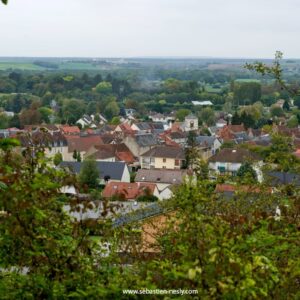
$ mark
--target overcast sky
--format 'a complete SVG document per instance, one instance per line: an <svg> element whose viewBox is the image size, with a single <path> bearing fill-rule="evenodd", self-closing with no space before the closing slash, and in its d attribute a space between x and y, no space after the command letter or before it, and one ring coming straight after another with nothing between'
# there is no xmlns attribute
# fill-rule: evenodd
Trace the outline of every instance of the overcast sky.
<svg viewBox="0 0 300 300"><path fill-rule="evenodd" d="M300 10L299 0L9 0L9 6L0 5L0 56L37 56L106 57L177 56L237 57L254 58L272 57L276 50L284 51L285 57L300 58L300 24L299 20Z"/></svg>

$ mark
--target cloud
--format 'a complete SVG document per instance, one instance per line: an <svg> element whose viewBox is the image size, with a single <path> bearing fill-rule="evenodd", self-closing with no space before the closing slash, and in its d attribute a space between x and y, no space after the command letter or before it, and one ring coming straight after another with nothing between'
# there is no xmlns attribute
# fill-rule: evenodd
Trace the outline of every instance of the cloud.
<svg viewBox="0 0 300 300"><path fill-rule="evenodd" d="M288 57L297 57L300 52L300 45L297 39L300 32L300 24L297 20L300 12L300 8L296 0L226 0L103 0L11 0L7 7L0 7L0 37L1 43L0 56L91 56L95 57L122 56L207 56L230 57L271 57L277 49L283 50Z"/></svg>

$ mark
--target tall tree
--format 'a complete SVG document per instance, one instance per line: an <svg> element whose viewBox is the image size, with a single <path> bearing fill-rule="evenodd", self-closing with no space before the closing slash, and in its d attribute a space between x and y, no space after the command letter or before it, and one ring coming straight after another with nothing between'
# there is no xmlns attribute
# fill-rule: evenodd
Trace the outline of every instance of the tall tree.
<svg viewBox="0 0 300 300"><path fill-rule="evenodd" d="M92 189L97 187L99 184L99 175L100 177L99 171L97 167L96 161L91 159L89 159L84 161L83 160L79 176L79 180L82 185L85 186L85 185Z"/></svg>

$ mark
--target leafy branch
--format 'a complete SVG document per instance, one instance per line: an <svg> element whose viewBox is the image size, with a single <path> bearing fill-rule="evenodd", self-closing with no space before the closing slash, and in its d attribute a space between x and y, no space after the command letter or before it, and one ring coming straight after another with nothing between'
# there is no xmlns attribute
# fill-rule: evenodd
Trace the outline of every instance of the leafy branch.
<svg viewBox="0 0 300 300"><path fill-rule="evenodd" d="M276 51L275 56L275 58L272 65L271 66L266 64L262 62L254 62L253 64L247 63L245 64L245 68L252 71L255 71L263 76L268 75L270 75L275 78L275 79L282 89L286 90L291 96L294 96L299 95L300 91L298 89L294 89L287 85L284 79L283 78L283 70L281 65L281 61L283 57L283 53L280 51Z"/></svg>
<svg viewBox="0 0 300 300"><path fill-rule="evenodd" d="M8 4L8 0L1 0L2 3L6 5Z"/></svg>

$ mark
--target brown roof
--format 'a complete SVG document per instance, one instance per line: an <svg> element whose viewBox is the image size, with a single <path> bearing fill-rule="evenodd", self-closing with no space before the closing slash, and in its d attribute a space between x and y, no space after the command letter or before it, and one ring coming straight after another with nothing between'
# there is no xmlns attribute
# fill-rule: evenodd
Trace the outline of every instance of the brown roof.
<svg viewBox="0 0 300 300"><path fill-rule="evenodd" d="M63 133L66 134L80 134L80 130L79 127L76 126L62 125L60 128Z"/></svg>
<svg viewBox="0 0 300 300"><path fill-rule="evenodd" d="M26 125L24 126L24 130L29 131L33 131L37 130L41 128L47 129L49 131L58 131L59 129L56 125L52 124L43 124L39 125Z"/></svg>
<svg viewBox="0 0 300 300"><path fill-rule="evenodd" d="M226 125L218 131L218 136L222 139L226 141L230 140L234 140L235 139L235 135L233 134L241 132L245 132L246 130L243 124L239 125Z"/></svg>
<svg viewBox="0 0 300 300"><path fill-rule="evenodd" d="M258 193L266 191L270 193L272 190L273 189L269 188L266 190L264 190L258 187L256 187L245 185L237 186L230 184L217 184L215 190L216 193L231 192L239 191L240 192L254 193Z"/></svg>
<svg viewBox="0 0 300 300"><path fill-rule="evenodd" d="M145 157L152 157L171 158L184 160L185 158L185 153L183 149L178 147L168 146L156 146L148 151L142 155L140 156Z"/></svg>
<svg viewBox="0 0 300 300"><path fill-rule="evenodd" d="M92 146L104 144L100 136L95 135L91 135L91 136L80 137L76 138L67 138L68 144L68 152L72 152L75 150L81 152L85 152L89 150Z"/></svg>
<svg viewBox="0 0 300 300"><path fill-rule="evenodd" d="M135 183L113 182L109 182L105 187L103 191L102 196L105 198L110 198L114 196L119 196L123 198L125 200L135 199L139 197L148 193L152 196L155 190L156 184L148 183Z"/></svg>
<svg viewBox="0 0 300 300"><path fill-rule="evenodd" d="M87 156L92 156L95 160L104 159L108 158L115 157L118 159L116 160L124 161L127 163L132 163L136 160L135 159L133 155L127 146L124 143L120 144L109 144L97 145L93 147L88 151Z"/></svg>
<svg viewBox="0 0 300 300"><path fill-rule="evenodd" d="M236 133L246 131L246 130L243 124L239 124L241 125L227 125L228 129L232 132Z"/></svg>
<svg viewBox="0 0 300 300"><path fill-rule="evenodd" d="M248 160L260 160L259 156L255 153L248 151L250 150L244 149L239 149L225 148L213 156L209 159L209 162L223 162L238 163L242 163Z"/></svg>

